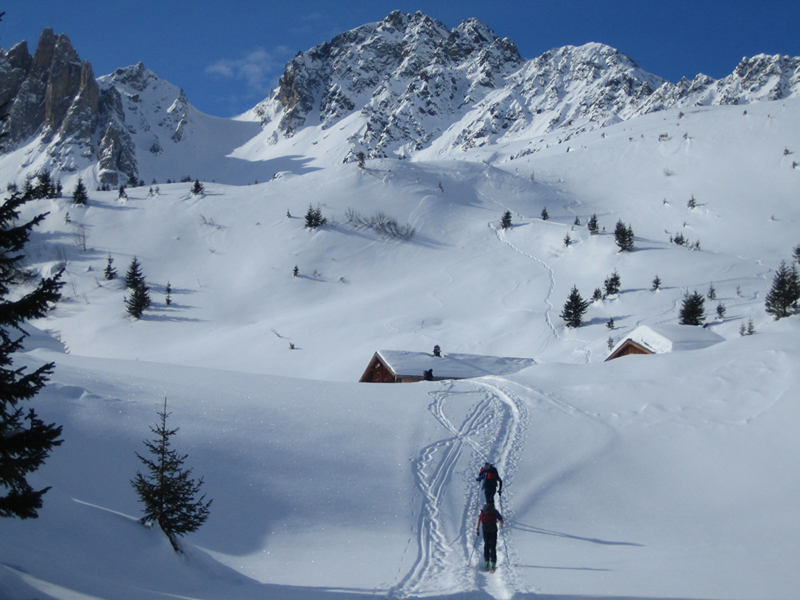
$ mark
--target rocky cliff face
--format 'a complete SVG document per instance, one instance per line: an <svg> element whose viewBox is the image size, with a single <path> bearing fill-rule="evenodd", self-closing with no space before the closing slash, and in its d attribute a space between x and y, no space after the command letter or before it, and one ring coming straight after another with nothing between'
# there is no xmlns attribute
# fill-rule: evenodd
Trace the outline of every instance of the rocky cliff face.
<svg viewBox="0 0 800 600"><path fill-rule="evenodd" d="M523 60L512 41L499 37L478 19L468 19L453 29L423 14L403 14L397 10L378 23L363 25L296 55L286 66L277 88L251 111L260 121L269 144L302 134L318 142L334 127L347 132L347 146L341 149L343 160L355 160L356 155L409 157L422 150L446 155L493 143L520 140L535 141L554 131L562 141L578 133L668 108L776 100L800 94L800 58L761 55L743 59L730 76L718 80L702 75L673 84L640 68L634 61L610 47L597 43L553 49L532 60ZM192 135L208 139L200 130L210 122L198 117L180 89L160 79L140 63L95 80L90 63L81 60L66 37L46 28L32 57L25 41L0 54L0 155L35 143L35 152L63 173L94 165L99 183L118 184L139 176L139 164L157 168L158 160L175 160ZM192 166L181 157L182 170Z"/></svg>
<svg viewBox="0 0 800 600"><path fill-rule="evenodd" d="M3 121L2 151L7 152L36 139L55 165L62 171L74 169L77 162L76 155L89 159L107 157L105 168L101 174L101 182L117 185L120 174L127 178L136 176L135 150L130 139L119 126L119 121L124 119L112 92L101 91L89 62L81 60L65 34L57 35L49 28L42 32L34 55L30 56L25 42L16 45L7 53L0 54L0 114Z"/></svg>
<svg viewBox="0 0 800 600"><path fill-rule="evenodd" d="M436 143L439 148L462 150L498 141L520 139L559 129L570 135L669 107L714 104L733 104L782 98L800 93L800 59L765 55L743 60L731 75L719 81L702 75L673 84L638 67L634 61L614 49L601 44L558 48L525 62L511 41L502 39L480 21L471 18L452 30L420 13L408 15L395 11L382 21L346 32L297 56L288 63L276 91L252 110L267 128L274 128L273 140L292 136L307 126L325 130L356 113L365 126L351 137L350 160L361 150L368 156L407 155ZM447 140L441 136L448 129Z"/></svg>

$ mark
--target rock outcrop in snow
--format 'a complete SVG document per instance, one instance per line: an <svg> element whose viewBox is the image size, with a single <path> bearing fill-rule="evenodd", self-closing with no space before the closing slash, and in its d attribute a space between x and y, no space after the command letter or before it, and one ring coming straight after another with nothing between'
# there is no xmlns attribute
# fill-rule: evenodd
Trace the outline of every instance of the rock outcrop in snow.
<svg viewBox="0 0 800 600"><path fill-rule="evenodd" d="M64 174L96 164L98 182L113 185L138 179L137 153L144 151L160 153L164 138L179 142L189 119L190 106L181 90L159 79L142 64L116 70L113 74L96 79L89 61L81 61L67 36L48 28L43 31L33 57L29 54L26 41L19 43L6 53L0 50L0 112L2 140L0 152L8 153L33 141L46 160L29 160ZM153 132L148 138L149 146L140 148L141 140L132 138L140 131Z"/></svg>
<svg viewBox="0 0 800 600"><path fill-rule="evenodd" d="M290 137L305 127L328 128L356 114L360 125L354 128L347 157L352 160L359 150L372 157L392 155L407 156L435 142L444 150L463 150L500 141L525 138L559 129L568 133L592 129L669 107L714 104L738 104L789 97L800 92L800 58L761 55L741 62L732 75L718 81L703 75L674 84L642 70L633 60L608 46L596 43L554 49L534 59L523 61L512 41L500 38L478 19L468 19L452 30L423 14L408 15L395 11L382 21L348 31L297 56L288 63L275 91L252 110L266 127L274 130L273 140Z"/></svg>
<svg viewBox="0 0 800 600"><path fill-rule="evenodd" d="M296 55L286 66L277 88L250 112L262 125L263 135L252 144L274 144L302 133L316 144L335 126L345 132L346 143L337 149L345 160L354 160L360 151L369 157L409 157L426 148L444 156L495 143L528 140L557 130L561 141L578 133L668 108L776 100L800 93L800 58L761 55L743 59L731 75L717 81L704 75L673 84L640 68L633 60L609 46L597 43L553 49L532 60L523 59L512 41L500 37L478 19L467 19L453 29L421 13L407 14L395 11L379 22L363 25ZM143 176L150 179L157 164L174 161L187 137L199 133L198 140L218 138L221 125L216 122L213 134L202 135L211 123L201 118L178 87L159 79L140 63L95 80L89 61L81 61L67 38L46 28L32 57L24 41L0 55L0 155L34 142L38 146L26 163L69 173L92 166L98 182L113 185ZM180 166L165 166L160 172L195 168L181 159Z"/></svg>

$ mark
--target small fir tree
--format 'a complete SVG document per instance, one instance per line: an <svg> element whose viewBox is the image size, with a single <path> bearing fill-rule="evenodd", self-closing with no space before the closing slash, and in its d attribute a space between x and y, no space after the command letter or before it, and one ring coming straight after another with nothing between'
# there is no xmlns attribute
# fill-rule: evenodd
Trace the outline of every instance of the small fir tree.
<svg viewBox="0 0 800 600"><path fill-rule="evenodd" d="M60 289L64 284L60 280L62 271L51 277L42 279L27 293L13 299L7 297L16 285L28 279L27 274L18 266L24 255L22 251L28 240L31 230L46 217L46 212L20 224L20 207L31 199L15 192L0 205L0 517L25 519L38 517L38 511L43 505L42 497L50 488L35 490L26 478L45 462L53 448L61 444L61 427L43 422L32 408L24 411L21 404L35 397L45 385L54 368L54 362L44 364L31 373L25 373L25 367L14 369L12 354L20 351L26 334L19 328L24 321L44 317L61 297Z"/></svg>
<svg viewBox="0 0 800 600"><path fill-rule="evenodd" d="M716 312L717 316L720 320L724 320L724 319L726 312L726 308L724 304L723 303L719 303L716 308Z"/></svg>
<svg viewBox="0 0 800 600"><path fill-rule="evenodd" d="M608 296L614 295L618 293L620 289L621 283L621 279L619 274L616 269L610 276L605 279L604 283L605 295Z"/></svg>
<svg viewBox="0 0 800 600"><path fill-rule="evenodd" d="M191 189L191 193L192 195L197 196L202 195L204 192L204 187L202 183L198 180L196 179Z"/></svg>
<svg viewBox="0 0 800 600"><path fill-rule="evenodd" d="M709 300L715 300L716 298L716 291L714 286L712 282L709 286L706 296Z"/></svg>
<svg viewBox="0 0 800 600"><path fill-rule="evenodd" d="M117 270L113 266L113 257L109 252L107 259L107 264L104 270L104 276L106 280L113 280L117 274Z"/></svg>
<svg viewBox="0 0 800 600"><path fill-rule="evenodd" d="M322 214L320 206L314 207L310 204L308 210L305 216L305 227L313 229L325 225L327 220Z"/></svg>
<svg viewBox="0 0 800 600"><path fill-rule="evenodd" d="M587 224L588 232L589 230L590 235L597 235L599 232L599 226L596 214L593 214L589 220Z"/></svg>
<svg viewBox="0 0 800 600"><path fill-rule="evenodd" d="M704 304L705 300L702 294L695 291L691 295L687 292L684 296L679 316L679 323L686 325L701 325L705 319L705 309Z"/></svg>
<svg viewBox="0 0 800 600"><path fill-rule="evenodd" d="M73 190L72 195L72 200L74 204L81 205L86 205L88 200L88 195L87 190L83 182L82 178L79 178Z"/></svg>
<svg viewBox="0 0 800 600"><path fill-rule="evenodd" d="M133 290L137 287L144 285L145 279L142 272L141 264L135 255L132 259L125 276L125 288Z"/></svg>
<svg viewBox="0 0 800 600"><path fill-rule="evenodd" d="M591 298L591 301L594 302L601 300L603 298L603 294L601 288L597 288L596 287Z"/></svg>
<svg viewBox="0 0 800 600"><path fill-rule="evenodd" d="M138 320L142 317L144 312L151 304L151 298L149 294L149 288L142 282L141 284L132 289L130 294L125 300L126 312L132 317Z"/></svg>
<svg viewBox="0 0 800 600"><path fill-rule="evenodd" d="M662 283L660 277L656 275L652 282L652 288L651 286L652 291L658 291L660 288Z"/></svg>
<svg viewBox="0 0 800 600"><path fill-rule="evenodd" d="M169 538L175 550L180 552L177 537L197 530L207 520L212 500L205 501L205 493L198 498L203 482L203 478L196 480L191 477L192 469L187 469L183 466L188 455L181 455L171 448L171 439L179 430L167 428L167 418L171 415L167 411L167 401L165 397L163 412L159 412L160 421L158 426L150 428L156 439L143 442L150 453L150 458L136 454L145 467L146 475L138 471L131 483L144 507L141 523L157 523L161 529Z"/></svg>
<svg viewBox="0 0 800 600"><path fill-rule="evenodd" d="M563 241L565 247L569 247L572 243L572 239L568 231L565 236Z"/></svg>
<svg viewBox="0 0 800 600"><path fill-rule="evenodd" d="M566 323L567 327L574 328L580 327L583 321L583 317L591 302L583 300L576 286L573 287L560 315L560 316Z"/></svg>
<svg viewBox="0 0 800 600"><path fill-rule="evenodd" d="M697 204L695 197L694 198L693 194L687 202L687 206L690 210L696 208Z"/></svg>
<svg viewBox="0 0 800 600"><path fill-rule="evenodd" d="M172 302L171 293L171 285L169 281L168 281L166 285L165 292L165 301L166 305L170 306Z"/></svg>
<svg viewBox="0 0 800 600"><path fill-rule="evenodd" d="M613 317L611 319L610 317L606 324L607 329L612 330L616 329L615 328L615 323Z"/></svg>
<svg viewBox="0 0 800 600"><path fill-rule="evenodd" d="M364 169L365 167L366 156L364 152L363 151L359 151L356 155L357 163L359 168Z"/></svg>
<svg viewBox="0 0 800 600"><path fill-rule="evenodd" d="M546 208L546 207L542 209L541 214L541 219L545 221L549 219L549 214Z"/></svg>
<svg viewBox="0 0 800 600"><path fill-rule="evenodd" d="M629 252L633 250L634 246L634 234L631 226L626 226L620 219L616 225L614 234L615 238L615 242L622 252Z"/></svg>
<svg viewBox="0 0 800 600"><path fill-rule="evenodd" d="M775 320L788 316L797 310L800 299L800 277L798 273L797 267L793 262L790 267L786 265L785 261L782 261L773 279L772 286L765 299L765 307L767 312L773 316Z"/></svg>
<svg viewBox="0 0 800 600"><path fill-rule="evenodd" d="M511 210L506 210L502 218L501 222L501 226L504 230L505 229L509 228L512 224L512 215L510 211Z"/></svg>

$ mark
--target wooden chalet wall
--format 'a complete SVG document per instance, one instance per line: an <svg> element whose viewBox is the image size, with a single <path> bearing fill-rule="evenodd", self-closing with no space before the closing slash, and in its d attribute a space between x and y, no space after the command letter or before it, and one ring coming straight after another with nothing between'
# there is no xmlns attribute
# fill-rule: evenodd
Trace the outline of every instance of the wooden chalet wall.
<svg viewBox="0 0 800 600"><path fill-rule="evenodd" d="M377 353L376 353L362 376L359 382L377 382L381 383L398 382L394 374L383 362Z"/></svg>
<svg viewBox="0 0 800 600"><path fill-rule="evenodd" d="M653 354L653 352L631 340L626 340L617 350L606 359L606 361L632 354Z"/></svg>

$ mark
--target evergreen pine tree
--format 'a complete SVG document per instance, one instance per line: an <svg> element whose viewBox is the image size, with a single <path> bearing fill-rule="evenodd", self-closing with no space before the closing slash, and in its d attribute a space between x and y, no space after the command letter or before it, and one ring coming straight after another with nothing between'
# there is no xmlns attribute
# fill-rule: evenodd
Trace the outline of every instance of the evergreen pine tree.
<svg viewBox="0 0 800 600"><path fill-rule="evenodd" d="M717 315L720 320L724 320L724 319L726 312L726 308L724 304L723 303L719 303L716 308L716 313Z"/></svg>
<svg viewBox="0 0 800 600"><path fill-rule="evenodd" d="M195 181L191 189L191 194L197 196L202 195L204 192L204 187L202 183L198 180L195 180Z"/></svg>
<svg viewBox="0 0 800 600"><path fill-rule="evenodd" d="M542 209L541 214L541 219L545 221L549 219L549 214L546 208L546 207Z"/></svg>
<svg viewBox="0 0 800 600"><path fill-rule="evenodd" d="M686 206L690 209L692 209L696 208L697 204L695 197L692 195L688 201Z"/></svg>
<svg viewBox="0 0 800 600"><path fill-rule="evenodd" d="M356 155L356 156L358 167L362 169L365 168L366 155L363 151L359 151Z"/></svg>
<svg viewBox="0 0 800 600"><path fill-rule="evenodd" d="M572 239L569 233L570 232L567 232L563 240L565 247L569 247L571 245L572 241Z"/></svg>
<svg viewBox="0 0 800 600"><path fill-rule="evenodd" d="M686 325L701 325L705 318L705 309L704 304L705 300L702 294L695 291L691 295L687 292L684 297L680 311L679 318L679 323Z"/></svg>
<svg viewBox="0 0 800 600"><path fill-rule="evenodd" d="M616 294L619 292L621 284L621 279L619 274L616 269L610 276L605 279L604 283L605 295L608 296Z"/></svg>
<svg viewBox="0 0 800 600"><path fill-rule="evenodd" d="M13 287L27 277L19 265L24 256L22 252L32 229L45 218L46 214L41 214L22 224L17 223L20 206L30 199L15 192L0 207L0 495L0 517L36 518L43 503L42 498L49 488L34 490L27 480L27 476L38 469L45 461L53 448L61 444L61 427L43 422L31 408L24 412L21 403L31 399L43 388L54 368L54 363L46 363L30 373L25 373L25 368L14 369L12 355L20 350L25 333L19 329L23 321L43 317L61 297L61 271L52 277L40 280L33 290L13 300L7 298Z"/></svg>
<svg viewBox="0 0 800 600"><path fill-rule="evenodd" d="M125 288L132 290L144 284L145 279L142 273L141 265L136 256L135 255L132 259L125 276Z"/></svg>
<svg viewBox="0 0 800 600"><path fill-rule="evenodd" d="M634 234L632 229L630 226L626 226L620 219L616 225L614 234L615 238L615 242L620 249L620 251L626 252L627 251L632 251L634 247Z"/></svg>
<svg viewBox="0 0 800 600"><path fill-rule="evenodd" d="M716 299L716 291L714 286L712 282L709 286L706 296L709 300L713 300Z"/></svg>
<svg viewBox="0 0 800 600"><path fill-rule="evenodd" d="M169 538L175 550L179 552L177 537L197 530L207 519L212 500L205 501L205 494L197 498L203 483L203 479L195 480L191 478L192 469L187 469L183 466L188 455L181 455L171 448L171 439L179 429L167 429L167 418L172 414L167 412L167 401L165 397L163 412L159 412L160 422L158 426L149 428L156 437L144 443L152 458L136 454L145 467L146 475L138 471L131 483L144 506L141 523L157 523Z"/></svg>
<svg viewBox="0 0 800 600"><path fill-rule="evenodd" d="M504 230L505 229L509 228L512 224L512 216L510 210L506 210L504 214L501 221L501 226Z"/></svg>
<svg viewBox="0 0 800 600"><path fill-rule="evenodd" d="M165 300L166 305L171 305L172 300L171 297L171 285L169 281L168 281L166 285L165 292L166 297Z"/></svg>
<svg viewBox="0 0 800 600"><path fill-rule="evenodd" d="M588 232L589 230L590 235L597 235L599 231L599 227L597 217L594 213L587 223Z"/></svg>
<svg viewBox="0 0 800 600"><path fill-rule="evenodd" d="M112 280L116 277L117 271L113 266L113 258L109 252L107 259L107 264L104 270L104 276L106 280Z"/></svg>
<svg viewBox="0 0 800 600"><path fill-rule="evenodd" d="M567 327L574 328L580 327L584 315L588 309L590 302L583 300L576 286L573 287L560 315L560 316L566 323Z"/></svg>
<svg viewBox="0 0 800 600"><path fill-rule="evenodd" d="M131 290L130 295L125 300L126 312L135 319L141 319L144 312L151 304L151 299L149 293L149 288L142 282Z"/></svg>
<svg viewBox="0 0 800 600"><path fill-rule="evenodd" d="M767 313L772 314L775 320L788 316L797 310L800 299L800 279L796 265L793 262L790 267L786 265L785 261L782 261L773 279L772 286L765 299L765 306Z"/></svg>
<svg viewBox="0 0 800 600"><path fill-rule="evenodd" d="M326 218L322 216L321 208L318 205L316 208L311 205L310 204L308 210L305 216L305 226L308 228L316 228L326 224L327 220Z"/></svg>
<svg viewBox="0 0 800 600"><path fill-rule="evenodd" d="M73 190L72 195L72 200L74 204L86 205L88 200L88 194L85 186L83 182L82 178L79 178Z"/></svg>
<svg viewBox="0 0 800 600"><path fill-rule="evenodd" d="M609 318L609 319L606 324L606 327L610 330L614 330L615 328L615 323L613 318Z"/></svg>
<svg viewBox="0 0 800 600"><path fill-rule="evenodd" d="M652 291L658 291L660 288L662 282L661 281L660 276L656 275L652 282Z"/></svg>

